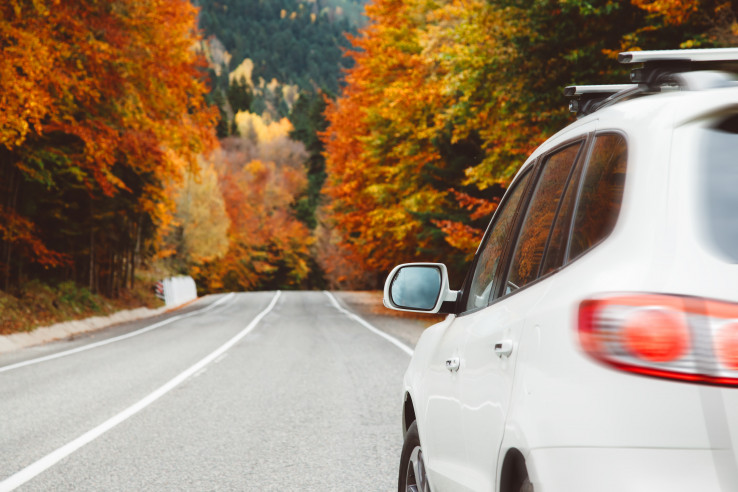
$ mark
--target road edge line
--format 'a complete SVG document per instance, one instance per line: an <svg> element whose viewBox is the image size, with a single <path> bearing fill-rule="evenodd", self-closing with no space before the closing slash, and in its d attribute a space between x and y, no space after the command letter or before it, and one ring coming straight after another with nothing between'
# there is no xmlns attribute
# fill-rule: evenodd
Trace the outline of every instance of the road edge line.
<svg viewBox="0 0 738 492"><path fill-rule="evenodd" d="M328 297L336 308L348 317L353 319L374 333L390 342L405 352L408 356L413 356L414 350L396 338L375 327L358 315L342 307L338 302L335 296L331 292L323 290L324 294Z"/></svg>
<svg viewBox="0 0 738 492"><path fill-rule="evenodd" d="M206 312L228 301L234 297L235 293L232 292L227 295L219 299L215 302L201 309L188 313L174 316L132 332L126 334L96 342L65 351L4 366L0 367L0 373L52 360L81 352L133 337L142 334L173 322Z"/></svg>
<svg viewBox="0 0 738 492"><path fill-rule="evenodd" d="M232 347L254 329L258 323L273 309L282 292L277 291L268 306L262 311L241 331L220 347L183 372L136 403L84 434L0 482L0 492L9 492L29 481L87 444L93 441L118 425L147 407L209 364Z"/></svg>

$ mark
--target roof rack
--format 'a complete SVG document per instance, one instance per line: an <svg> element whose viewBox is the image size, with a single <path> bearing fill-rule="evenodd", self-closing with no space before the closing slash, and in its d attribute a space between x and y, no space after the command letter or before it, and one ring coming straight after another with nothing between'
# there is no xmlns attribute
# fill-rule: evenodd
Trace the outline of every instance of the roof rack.
<svg viewBox="0 0 738 492"><path fill-rule="evenodd" d="M584 114L588 114L594 110L593 106L623 91L631 91L638 88L638 84L614 84L612 85L597 85L569 86L564 89L564 93L565 97L569 98L569 110L579 115Z"/></svg>
<svg viewBox="0 0 738 492"><path fill-rule="evenodd" d="M696 49L674 50L634 51L623 52L618 55L618 62L625 64L634 63L663 62L674 61L695 63L700 62L738 61L738 48L716 48L714 49Z"/></svg>
<svg viewBox="0 0 738 492"><path fill-rule="evenodd" d="M592 86L570 86L565 88L564 95L570 99L569 109L580 117L621 101L645 95L659 93L665 90L696 90L728 86L736 84L735 77L729 74L738 74L738 48L720 48L714 49L665 50L655 51L634 51L619 53L618 62L625 64L643 64L633 69L630 74L631 84Z"/></svg>

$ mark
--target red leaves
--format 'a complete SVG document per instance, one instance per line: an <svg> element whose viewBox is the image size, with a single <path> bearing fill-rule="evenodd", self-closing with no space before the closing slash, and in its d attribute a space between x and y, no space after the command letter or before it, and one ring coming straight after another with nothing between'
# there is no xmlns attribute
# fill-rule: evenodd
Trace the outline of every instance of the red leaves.
<svg viewBox="0 0 738 492"><path fill-rule="evenodd" d="M489 200L473 197L465 193L464 193L453 190L452 191L460 206L469 211L471 220L486 219L491 218L492 214L496 209L499 203L499 199Z"/></svg>
<svg viewBox="0 0 738 492"><path fill-rule="evenodd" d="M36 228L31 221L8 209L0 204L0 240L13 244L23 257L31 261L47 267L56 267L66 265L70 263L70 259L68 255L58 253L48 249L38 237Z"/></svg>
<svg viewBox="0 0 738 492"><path fill-rule="evenodd" d="M156 145L147 142L146 149L166 147L188 157L210 148L215 142L211 131L215 113L204 102L205 87L198 66L199 58L192 49L199 38L196 33L196 9L186 0L172 0L167 2L127 0L114 3L73 0L50 6L41 1L29 6L17 1L0 8L0 39L6 47L0 63L0 77L3 81L3 95L0 100L0 143L10 150L26 145L37 145L34 141L25 142L33 130L39 135L57 132L76 137L82 142L81 146L66 150L85 170L89 186L98 186L108 196L125 185L110 174L110 169L125 151L132 151L131 161L135 159L138 167L154 168L166 178L175 177L180 173L159 151L146 156L134 142L135 136L145 134L156 139Z"/></svg>

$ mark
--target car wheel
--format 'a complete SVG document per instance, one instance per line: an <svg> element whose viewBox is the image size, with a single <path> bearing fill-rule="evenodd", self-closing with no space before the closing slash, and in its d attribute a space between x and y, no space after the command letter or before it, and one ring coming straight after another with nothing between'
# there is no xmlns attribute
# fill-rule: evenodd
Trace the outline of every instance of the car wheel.
<svg viewBox="0 0 738 492"><path fill-rule="evenodd" d="M399 473L398 492L430 492L430 487L428 483L424 461L416 422L413 422L406 433L401 456L401 461Z"/></svg>

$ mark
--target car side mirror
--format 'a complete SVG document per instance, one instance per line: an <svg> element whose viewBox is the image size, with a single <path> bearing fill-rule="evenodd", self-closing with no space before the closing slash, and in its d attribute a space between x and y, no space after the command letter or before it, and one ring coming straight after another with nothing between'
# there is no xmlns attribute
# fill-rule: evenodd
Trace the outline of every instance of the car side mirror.
<svg viewBox="0 0 738 492"><path fill-rule="evenodd" d="M447 268L444 264L436 263L411 263L397 266L392 271L385 282L383 302L386 307L394 310L433 313L439 313L444 302L455 302L459 292L450 290Z"/></svg>

